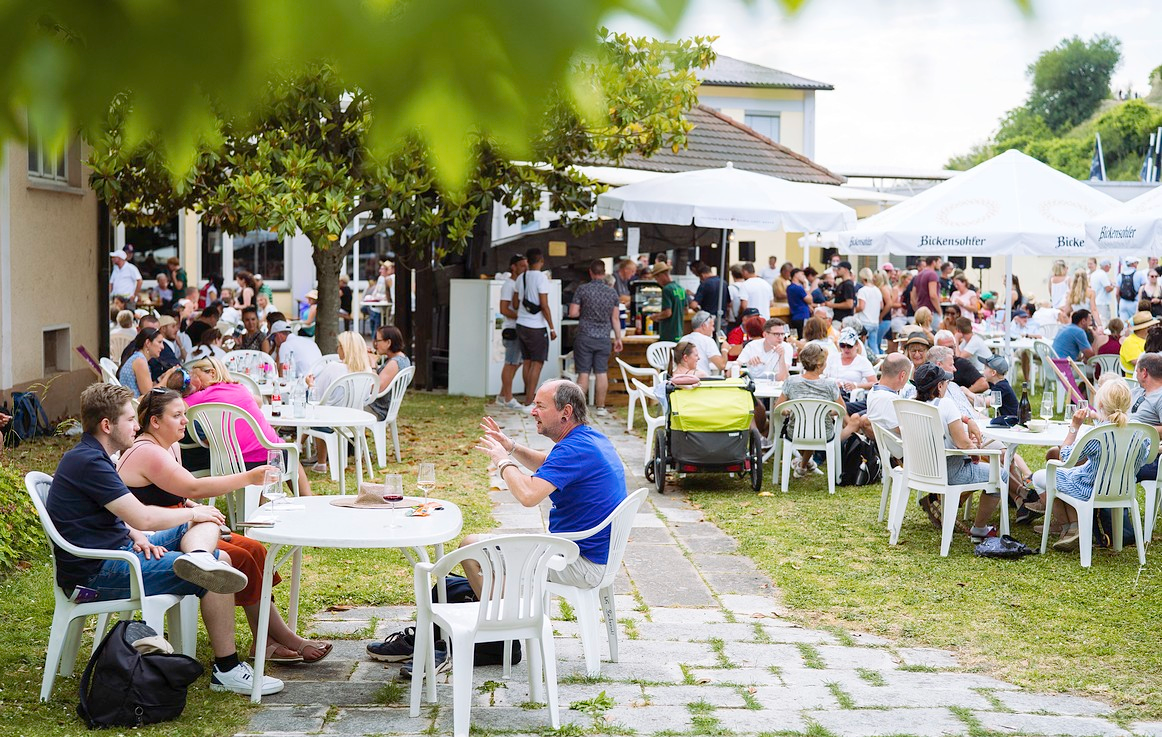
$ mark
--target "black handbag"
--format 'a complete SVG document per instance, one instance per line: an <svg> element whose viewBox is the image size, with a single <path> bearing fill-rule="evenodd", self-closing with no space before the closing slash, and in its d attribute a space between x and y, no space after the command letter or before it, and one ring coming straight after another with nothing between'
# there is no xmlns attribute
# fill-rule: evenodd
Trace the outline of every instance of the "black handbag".
<svg viewBox="0 0 1162 737"><path fill-rule="evenodd" d="M158 653L141 654L131 644L144 637L157 636L151 628L139 621L120 621L111 629L92 656L81 677L78 713L90 728L113 726L132 727L176 719L182 714L186 703L188 686L204 674L204 668L198 661L185 655Z"/></svg>
<svg viewBox="0 0 1162 737"><path fill-rule="evenodd" d="M524 287L522 290L522 298L521 302L525 310L530 314L534 315L539 314L542 308L539 302L533 302L527 299L527 271L522 277Z"/></svg>

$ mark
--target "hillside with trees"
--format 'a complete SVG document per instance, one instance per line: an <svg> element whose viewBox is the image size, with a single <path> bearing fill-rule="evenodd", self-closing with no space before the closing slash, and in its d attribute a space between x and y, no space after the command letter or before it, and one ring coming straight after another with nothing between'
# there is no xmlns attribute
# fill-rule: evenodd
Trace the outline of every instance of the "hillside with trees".
<svg viewBox="0 0 1162 737"><path fill-rule="evenodd" d="M1162 125L1162 67L1155 68L1149 78L1150 92L1143 97L1132 97L1128 90L1111 94L1110 80L1121 59L1119 39L1101 34L1086 42L1075 36L1042 53L1026 70L1032 87L1025 104L1007 112L990 140L949 161L949 169L966 170L1009 149L1017 149L1078 179L1088 178L1094 149L1095 134L1100 133L1108 180L1136 180L1149 142L1150 134Z"/></svg>

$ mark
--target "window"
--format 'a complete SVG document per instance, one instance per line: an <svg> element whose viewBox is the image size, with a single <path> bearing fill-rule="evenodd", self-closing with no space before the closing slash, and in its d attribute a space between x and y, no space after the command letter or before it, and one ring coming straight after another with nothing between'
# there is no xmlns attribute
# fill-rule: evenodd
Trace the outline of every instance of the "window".
<svg viewBox="0 0 1162 737"><path fill-rule="evenodd" d="M29 129L28 152L28 170L30 177L41 179L68 183L67 150L61 152L59 156L52 156L47 145L30 125Z"/></svg>
<svg viewBox="0 0 1162 737"><path fill-rule="evenodd" d="M265 283L285 281L286 277L284 244L280 236L267 230L254 230L233 238L233 264L229 274L224 274L227 281L232 281L234 273L244 270L257 275L261 275Z"/></svg>
<svg viewBox="0 0 1162 737"><path fill-rule="evenodd" d="M71 347L70 329L67 325L43 329L43 354L44 376L70 370L70 353Z"/></svg>
<svg viewBox="0 0 1162 737"><path fill-rule="evenodd" d="M146 281L156 278L157 273L166 269L166 261L173 256L179 256L179 219L175 217L164 224L155 226L125 228L125 248L128 252L132 246L133 261Z"/></svg>
<svg viewBox="0 0 1162 737"><path fill-rule="evenodd" d="M760 134L776 142L780 141L780 118L778 114L764 113L747 113L745 116L745 124Z"/></svg>

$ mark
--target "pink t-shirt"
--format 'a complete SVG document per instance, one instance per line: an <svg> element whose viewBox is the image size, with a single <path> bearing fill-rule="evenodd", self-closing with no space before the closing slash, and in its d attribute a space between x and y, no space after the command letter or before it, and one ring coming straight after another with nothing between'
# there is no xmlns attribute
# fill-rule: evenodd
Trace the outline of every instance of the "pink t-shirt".
<svg viewBox="0 0 1162 737"><path fill-rule="evenodd" d="M249 390L239 384L219 383L193 393L186 398L187 406L193 407L199 404L215 402L233 405L247 411L256 421L268 441L275 443L283 442L274 429L265 418ZM249 462L267 462L267 452L245 421L239 420L236 424L236 431L239 443L242 449L244 461Z"/></svg>

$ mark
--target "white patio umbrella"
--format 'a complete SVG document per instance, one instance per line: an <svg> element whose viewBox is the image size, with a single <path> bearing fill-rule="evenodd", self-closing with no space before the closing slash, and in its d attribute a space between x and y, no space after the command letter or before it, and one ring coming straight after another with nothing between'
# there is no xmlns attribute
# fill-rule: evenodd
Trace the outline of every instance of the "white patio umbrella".
<svg viewBox="0 0 1162 737"><path fill-rule="evenodd" d="M1100 250L1127 254L1134 253L1156 255L1162 252L1162 187L1155 188L1124 203L1119 204L1093 218L1086 221L1085 226L1087 236Z"/></svg>
<svg viewBox="0 0 1162 737"><path fill-rule="evenodd" d="M956 255L1006 257L1006 295L1012 291L1012 256L1016 254L1045 256L1097 254L1097 248L1085 238L1084 221L1118 204L1115 199L1016 150L1009 150L892 208L860 221L854 229L838 234L841 250L858 254Z"/></svg>
<svg viewBox="0 0 1162 737"><path fill-rule="evenodd" d="M732 229L802 232L846 229L855 226L856 215L853 209L798 183L737 169L730 162L723 168L692 171L657 177L598 195L596 211L597 216L623 219L628 222L685 225L724 229L719 274L725 281L727 240L726 231ZM720 304L715 316L720 318Z"/></svg>

